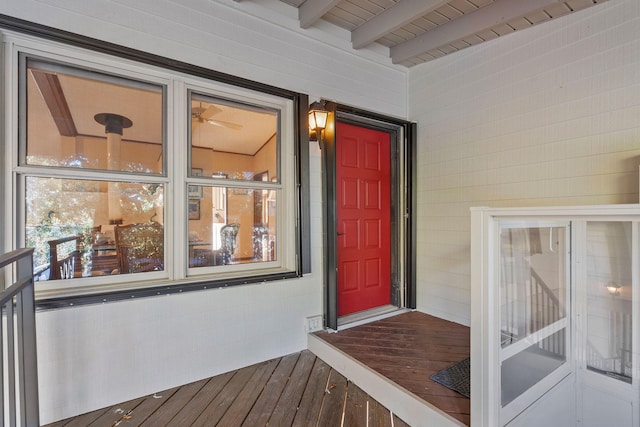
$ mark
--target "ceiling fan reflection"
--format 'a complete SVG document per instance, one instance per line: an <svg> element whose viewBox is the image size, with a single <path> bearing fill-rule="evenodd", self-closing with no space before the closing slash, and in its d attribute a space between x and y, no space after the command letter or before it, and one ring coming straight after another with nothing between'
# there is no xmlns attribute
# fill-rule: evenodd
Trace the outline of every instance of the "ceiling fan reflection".
<svg viewBox="0 0 640 427"><path fill-rule="evenodd" d="M203 108L201 104L199 107L193 107L191 115L192 115L192 124L207 123L216 126L223 127L234 130L240 130L244 127L239 124L221 120L214 119L212 116L223 111L221 109L213 105L212 105L207 108Z"/></svg>

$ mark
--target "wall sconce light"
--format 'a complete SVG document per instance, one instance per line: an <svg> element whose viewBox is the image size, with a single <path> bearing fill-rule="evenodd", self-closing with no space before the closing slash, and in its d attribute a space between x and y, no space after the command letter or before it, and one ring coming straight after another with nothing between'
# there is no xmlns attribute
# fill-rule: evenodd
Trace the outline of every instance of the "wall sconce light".
<svg viewBox="0 0 640 427"><path fill-rule="evenodd" d="M310 135L309 139L312 141L318 141L320 148L322 148L323 142L322 135L327 123L328 113L324 108L324 103L319 102L315 102L310 105L309 110L309 125Z"/></svg>
<svg viewBox="0 0 640 427"><path fill-rule="evenodd" d="M613 282L609 282L609 283L605 285L609 294L613 296L618 295L619 295L621 286L620 285Z"/></svg>

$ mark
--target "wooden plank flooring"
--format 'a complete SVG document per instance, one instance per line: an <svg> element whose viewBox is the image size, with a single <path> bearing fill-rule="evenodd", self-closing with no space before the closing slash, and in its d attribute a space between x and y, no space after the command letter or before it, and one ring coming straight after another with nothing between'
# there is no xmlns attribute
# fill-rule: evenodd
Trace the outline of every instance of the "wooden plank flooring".
<svg viewBox="0 0 640 427"><path fill-rule="evenodd" d="M469 356L470 352L470 328L419 312L409 312L334 333L319 332L315 335L424 400L430 403L466 425L470 425L470 399L463 396L429 379L431 375Z"/></svg>
<svg viewBox="0 0 640 427"><path fill-rule="evenodd" d="M48 427L179 426L350 426L392 426L401 427L409 426L312 353L303 351L119 404L48 425ZM409 312L335 333L320 332L315 335L465 424L470 426L470 400L430 380L429 376L468 356L470 351L470 332L468 327L417 312Z"/></svg>
<svg viewBox="0 0 640 427"><path fill-rule="evenodd" d="M303 351L181 386L50 424L46 427L68 427L179 426L301 426L345 426L408 427L405 423L309 351Z"/></svg>

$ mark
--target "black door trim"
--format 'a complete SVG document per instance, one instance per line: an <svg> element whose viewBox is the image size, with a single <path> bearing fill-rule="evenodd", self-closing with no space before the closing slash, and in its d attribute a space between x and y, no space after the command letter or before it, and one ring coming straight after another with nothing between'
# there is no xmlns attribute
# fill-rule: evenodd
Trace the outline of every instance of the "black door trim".
<svg viewBox="0 0 640 427"><path fill-rule="evenodd" d="M398 179L404 180L405 213L396 216L396 221L403 221L404 235L404 244L403 251L406 258L404 265L404 308L416 308L415 232L416 222L414 211L416 198L415 181L416 176L415 158L417 124L407 121L336 103L322 100L329 114L328 125L324 132L322 155L322 191L324 220L323 225L324 295L325 327L336 330L338 326L337 303L337 276L336 181L335 146L336 142L335 127L336 121L357 125L390 133L392 141L403 144L403 159L397 158L398 149L392 156L396 165L403 161L404 171L403 176L395 176L396 184ZM392 250L392 258L399 255ZM400 228L392 225L392 230Z"/></svg>

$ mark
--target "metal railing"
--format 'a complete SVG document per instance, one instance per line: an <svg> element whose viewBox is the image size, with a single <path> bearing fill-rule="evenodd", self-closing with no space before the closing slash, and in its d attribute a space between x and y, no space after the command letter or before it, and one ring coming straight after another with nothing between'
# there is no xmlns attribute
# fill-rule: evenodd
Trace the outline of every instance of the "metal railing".
<svg viewBox="0 0 640 427"><path fill-rule="evenodd" d="M530 326L531 330L537 330L542 327L550 325L565 316L558 298L537 272L532 267L531 270L530 294L532 295L531 324ZM555 334L537 344L539 348L548 352L562 357L566 356L566 338L564 333L560 334Z"/></svg>
<svg viewBox="0 0 640 427"><path fill-rule="evenodd" d="M565 316L559 298L530 264L522 259L519 269L528 272L527 276L517 277L510 273L513 269L504 264L502 273L505 278L503 287L501 290L507 303L501 308L505 313L505 318L509 320L509 329L501 329L501 342L503 347L524 338L528 335L554 323ZM555 334L537 343L540 349L561 357L566 356L565 334ZM522 318L523 322L515 321Z"/></svg>
<svg viewBox="0 0 640 427"><path fill-rule="evenodd" d="M39 412L36 344L34 288L33 275L33 249L19 249L0 256L0 273L6 268L15 268L16 281L0 293L0 304L2 315L0 319L0 378L2 382L0 389L0 420L4 426L39 426Z"/></svg>
<svg viewBox="0 0 640 427"><path fill-rule="evenodd" d="M619 301L609 312L609 318L608 347L605 351L606 356L601 353L588 339L587 341L586 364L588 369L628 383L632 383L632 357L633 325L632 308L629 301Z"/></svg>
<svg viewBox="0 0 640 427"><path fill-rule="evenodd" d="M627 382L631 382L632 350L632 321L631 308L624 309L619 305L616 309L609 312L609 337L610 357L605 357L587 340L586 362L587 368ZM501 331L503 343L510 343L523 338L529 333L556 322L566 314L562 312L562 306L557 296L534 269L529 267L530 278L525 282L527 301L521 309L526 310L527 325L526 330ZM562 357L566 356L566 340L564 334L555 334L537 343L539 348L548 353ZM517 307L512 303L503 308L510 314L510 318L516 318ZM509 295L516 294L515 287L519 285L513 282L502 291Z"/></svg>

